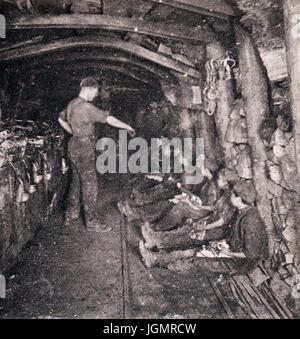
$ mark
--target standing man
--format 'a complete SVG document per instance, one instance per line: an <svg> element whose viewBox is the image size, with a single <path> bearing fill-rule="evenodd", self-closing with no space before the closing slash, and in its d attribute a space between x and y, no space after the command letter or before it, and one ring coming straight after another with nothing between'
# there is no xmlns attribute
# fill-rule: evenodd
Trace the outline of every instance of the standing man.
<svg viewBox="0 0 300 339"><path fill-rule="evenodd" d="M68 153L71 161L73 177L70 189L67 213L66 216L66 223L70 224L80 218L80 199L82 203L86 222L87 230L102 233L111 231L111 227L103 224L103 220L99 220L98 205L98 187L96 170L95 147L95 123L107 123L112 126L119 128L128 130L131 136L135 136L135 131L133 128L114 117L109 115L109 112L105 111L99 109L91 103L99 93L99 82L94 78L90 77L82 80L80 85L81 89L79 96L70 102L65 110L61 112L58 121L65 130L72 135L68 145Z"/></svg>

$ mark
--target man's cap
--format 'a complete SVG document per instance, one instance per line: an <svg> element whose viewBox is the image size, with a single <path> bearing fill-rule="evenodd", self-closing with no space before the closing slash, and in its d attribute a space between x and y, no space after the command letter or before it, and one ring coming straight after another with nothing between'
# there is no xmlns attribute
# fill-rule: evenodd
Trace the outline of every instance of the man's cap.
<svg viewBox="0 0 300 339"><path fill-rule="evenodd" d="M80 86L81 88L86 87L91 87L98 88L99 86L99 82L96 78L90 77L86 77L88 78L85 78L81 81Z"/></svg>
<svg viewBox="0 0 300 339"><path fill-rule="evenodd" d="M246 202L250 204L253 204L256 199L257 194L253 184L249 182L239 182L233 187L233 191Z"/></svg>

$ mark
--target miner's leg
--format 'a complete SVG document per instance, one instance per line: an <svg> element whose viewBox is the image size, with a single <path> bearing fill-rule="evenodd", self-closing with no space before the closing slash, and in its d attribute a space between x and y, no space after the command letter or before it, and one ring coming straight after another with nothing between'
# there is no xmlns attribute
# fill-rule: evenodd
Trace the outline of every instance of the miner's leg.
<svg viewBox="0 0 300 339"><path fill-rule="evenodd" d="M142 225L142 233L145 240L146 241L145 246L150 249L157 247L159 249L169 249L188 248L202 246L205 242L203 241L195 240L190 238L190 234L192 230L192 226L188 225L184 225L184 226L172 231L162 232L156 232L151 228L150 223L147 222Z"/></svg>
<svg viewBox="0 0 300 339"><path fill-rule="evenodd" d="M162 267L166 267L170 264L175 262L178 260L186 259L195 256L196 252L196 249L182 250L169 252L165 251L153 252L150 250L146 248L145 243L141 240L139 244L139 247L140 253L145 263L146 267L150 268L151 267L157 266Z"/></svg>
<svg viewBox="0 0 300 339"><path fill-rule="evenodd" d="M93 148L85 151L84 160L79 167L82 189L82 201L86 220L87 230L96 232L103 233L110 231L112 227L107 227L104 223L103 216L102 218L99 210L98 197L98 185L96 172L95 165L95 157Z"/></svg>
<svg viewBox="0 0 300 339"><path fill-rule="evenodd" d="M192 231L190 235L191 238L195 240L204 241L208 242L211 241L217 241L225 239L227 235L227 228L226 226L224 227L216 228L208 230L202 231Z"/></svg>
<svg viewBox="0 0 300 339"><path fill-rule="evenodd" d="M118 206L119 210L122 214L126 215L128 222L131 222L137 220L152 222L159 220L163 217L169 212L173 205L168 201L162 201L151 204L141 207L136 207L132 199L125 199L122 201L118 202Z"/></svg>
<svg viewBox="0 0 300 339"><path fill-rule="evenodd" d="M201 219L207 216L210 212L204 210L194 211L185 204L180 203L174 206L173 206L171 210L160 220L159 220L153 228L156 231L169 231L181 225L185 220L190 218L194 219Z"/></svg>
<svg viewBox="0 0 300 339"><path fill-rule="evenodd" d="M72 172L72 179L71 181L69 194L68 201L68 205L66 213L66 221L69 222L76 220L80 217L80 179L78 171L77 171L75 163L71 160Z"/></svg>

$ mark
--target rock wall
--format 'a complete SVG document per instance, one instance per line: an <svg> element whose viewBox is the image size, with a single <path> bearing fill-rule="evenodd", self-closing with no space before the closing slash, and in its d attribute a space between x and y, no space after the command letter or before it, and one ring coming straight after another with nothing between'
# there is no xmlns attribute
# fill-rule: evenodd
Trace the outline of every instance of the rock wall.
<svg viewBox="0 0 300 339"><path fill-rule="evenodd" d="M231 81L237 83L240 90L235 93L230 112L227 117L222 116L223 124L217 124L218 128L219 140L227 156L225 160L226 166L235 171L241 181L254 182L258 195L257 207L265 223L268 232L270 247L269 259L264 263L264 268L270 277L270 285L279 294L290 294L292 283L292 277L298 273L295 265L296 243L296 221L295 212L297 200L297 192L299 193L299 186L295 153L295 140L293 134L292 118L289 107L290 96L287 88L279 90L276 86L272 88L266 77L266 73L259 56L257 49L246 31L242 31L238 41L239 51L237 63L239 66L231 70L234 75ZM208 59L207 64L215 65L216 77L220 81L226 72L226 65L219 59ZM228 100L232 100L232 93L228 92ZM217 122L219 118L216 108L215 117ZM219 86L215 89L220 92L224 90ZM228 159L228 148L231 152ZM220 114L227 113L223 110ZM227 94L223 92L223 96Z"/></svg>
<svg viewBox="0 0 300 339"><path fill-rule="evenodd" d="M50 143L47 148L40 149L32 148L28 153L26 152L22 160L13 161L0 168L0 272L3 272L11 267L15 263L19 253L22 249L34 236L37 230L42 226L46 227L48 219L62 197L64 193L67 179L65 174L61 173L61 153L54 143Z"/></svg>
<svg viewBox="0 0 300 339"><path fill-rule="evenodd" d="M258 209L266 225L269 238L269 259L264 262L262 268L269 277L268 282L275 293L284 299L289 296L293 285L293 277L298 273L295 260L296 248L296 213L297 195L300 191L295 154L295 144L290 107L290 93L285 81L271 84L268 78L257 48L263 46L266 40L254 30L253 34L255 42L242 30L243 39L237 40L238 53L229 53L219 44L207 45L206 64L202 69L206 75L206 82L198 81L203 93L203 100L204 106L199 114L204 114L215 122L216 130L210 143L216 150L220 147L223 152L223 165L234 171L241 182L254 182L258 195ZM203 123L194 118L193 122L195 131L198 137L202 135ZM189 88L188 78L185 83L181 81L181 86ZM282 38L272 37L272 42L277 46L274 41ZM213 172L216 168L205 166ZM269 36L267 28L264 36ZM187 53L183 56L189 58Z"/></svg>

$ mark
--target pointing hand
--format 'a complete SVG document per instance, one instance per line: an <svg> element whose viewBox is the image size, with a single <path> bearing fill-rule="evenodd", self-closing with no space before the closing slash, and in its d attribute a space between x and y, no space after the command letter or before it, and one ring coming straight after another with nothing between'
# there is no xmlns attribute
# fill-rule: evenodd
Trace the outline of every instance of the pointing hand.
<svg viewBox="0 0 300 339"><path fill-rule="evenodd" d="M128 130L129 133L131 137L135 137L136 133L134 129L130 129L132 130Z"/></svg>

